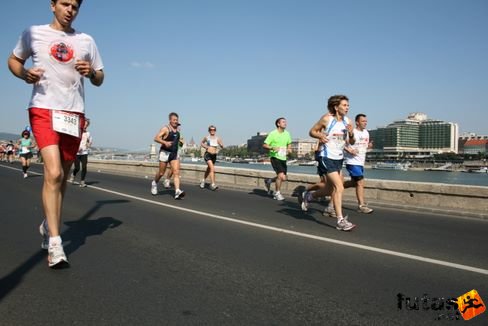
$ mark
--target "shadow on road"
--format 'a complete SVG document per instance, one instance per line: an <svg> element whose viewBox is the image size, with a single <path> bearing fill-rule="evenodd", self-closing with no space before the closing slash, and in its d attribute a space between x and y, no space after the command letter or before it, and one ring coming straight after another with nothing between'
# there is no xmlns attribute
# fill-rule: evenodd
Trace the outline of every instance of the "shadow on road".
<svg viewBox="0 0 488 326"><path fill-rule="evenodd" d="M322 215L322 211L310 207L308 212L303 212L300 207L298 199L300 198L302 193L307 188L304 186L297 186L293 191L290 198L288 198L284 201L282 201L282 208L276 211L277 212L294 218L300 220L305 220L316 223L323 226L333 228L335 229L335 221L331 224L325 223L313 217L312 213L316 211ZM247 194L249 194L268 198L272 198L272 196L268 194L266 190L256 188Z"/></svg>
<svg viewBox="0 0 488 326"><path fill-rule="evenodd" d="M71 241L64 249L67 255L74 252L85 243L87 237L95 235L102 235L107 229L111 229L120 226L122 222L111 217L102 217L95 220L89 220L100 208L106 205L121 204L131 202L127 200L105 200L101 201L97 201L95 205L80 218L76 221L64 223L69 227L61 234L63 241ZM13 290L21 283L24 276L35 266L41 262L46 261L47 251L41 249L36 252L22 264L6 276L0 279L0 302ZM40 235L38 240L41 240Z"/></svg>
<svg viewBox="0 0 488 326"><path fill-rule="evenodd" d="M80 247L85 244L87 237L92 236L99 235L103 234L106 230L115 228L121 225L122 222L111 217L102 217L95 220L80 220L63 223L69 227L62 235L63 242L69 243L64 246L65 253L68 255L76 251Z"/></svg>
<svg viewBox="0 0 488 326"><path fill-rule="evenodd" d="M316 223L323 226L335 229L335 218L331 224L325 223L317 219L310 214L314 211L319 211L321 216L322 211L309 208L309 211L305 212L301 210L301 207L299 207L298 202L291 202L287 200L283 202L282 208L277 211L277 212L294 218L300 220L304 220Z"/></svg>
<svg viewBox="0 0 488 326"><path fill-rule="evenodd" d="M268 194L267 190L256 188L247 194L254 195L256 195L262 197L272 197L272 195Z"/></svg>

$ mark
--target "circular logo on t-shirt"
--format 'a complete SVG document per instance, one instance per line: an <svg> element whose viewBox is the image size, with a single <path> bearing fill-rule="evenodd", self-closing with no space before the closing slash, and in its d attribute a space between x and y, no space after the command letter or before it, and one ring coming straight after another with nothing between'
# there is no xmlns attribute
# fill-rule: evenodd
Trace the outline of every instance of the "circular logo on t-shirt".
<svg viewBox="0 0 488 326"><path fill-rule="evenodd" d="M55 41L50 47L49 52L50 50L50 56L56 60L57 61L63 63L67 63L71 61L73 59L74 53L72 46L64 42L60 41Z"/></svg>

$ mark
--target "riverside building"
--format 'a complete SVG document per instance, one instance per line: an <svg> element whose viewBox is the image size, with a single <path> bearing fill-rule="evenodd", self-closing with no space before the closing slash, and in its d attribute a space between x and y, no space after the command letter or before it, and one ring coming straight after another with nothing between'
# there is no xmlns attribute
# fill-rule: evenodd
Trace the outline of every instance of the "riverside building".
<svg viewBox="0 0 488 326"><path fill-rule="evenodd" d="M395 121L385 127L369 130L370 138L373 142L373 148L368 154L368 158L377 159L394 159L423 158L432 156L433 154L450 153L458 153L458 143L459 129L456 123L442 121L440 120L428 119L426 114L422 113L410 113L406 119Z"/></svg>

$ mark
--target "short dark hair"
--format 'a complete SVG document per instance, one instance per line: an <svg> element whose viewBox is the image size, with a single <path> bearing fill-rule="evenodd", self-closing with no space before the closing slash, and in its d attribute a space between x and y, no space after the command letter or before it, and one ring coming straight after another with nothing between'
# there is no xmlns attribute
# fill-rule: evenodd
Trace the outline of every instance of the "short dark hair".
<svg viewBox="0 0 488 326"><path fill-rule="evenodd" d="M276 119L275 124L276 127L278 127L278 125L281 119L282 120L287 120L283 117L279 117L281 118Z"/></svg>
<svg viewBox="0 0 488 326"><path fill-rule="evenodd" d="M172 116L177 116L175 117L179 118L178 114L174 112L171 112L168 117L170 120Z"/></svg>
<svg viewBox="0 0 488 326"><path fill-rule="evenodd" d="M78 6L81 7L83 0L77 0ZM52 3L56 4L58 0L51 0Z"/></svg>
<svg viewBox="0 0 488 326"><path fill-rule="evenodd" d="M365 117L366 119L366 115L362 113L358 114L355 116L355 121L358 122L361 117Z"/></svg>

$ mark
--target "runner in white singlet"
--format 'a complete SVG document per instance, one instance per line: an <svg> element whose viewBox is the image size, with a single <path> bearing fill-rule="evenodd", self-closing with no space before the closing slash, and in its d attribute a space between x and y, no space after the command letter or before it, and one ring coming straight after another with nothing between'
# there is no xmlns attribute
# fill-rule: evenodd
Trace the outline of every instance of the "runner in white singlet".
<svg viewBox="0 0 488 326"><path fill-rule="evenodd" d="M201 142L201 146L205 149L204 158L207 165L207 168L204 174L204 178L200 181L200 188L205 189L205 181L207 177L210 177L211 182L210 187L211 190L215 190L219 187L215 183L215 164L217 156L218 150L224 147L222 141L216 134L216 128L214 125L210 125L208 128L209 135L203 138Z"/></svg>
<svg viewBox="0 0 488 326"><path fill-rule="evenodd" d="M328 107L330 114L325 114L321 118L311 129L309 133L310 136L320 140L323 145L320 155L321 159L318 166L325 172L327 180L324 188L314 192L305 191L299 199L303 211L307 211L309 202L315 199L329 195L331 195L335 210L337 219L336 230L349 231L353 229L355 225L348 221L347 216L343 216L342 207L342 197L344 189L341 173L343 161L343 150L347 144L354 144L354 140L353 127L346 116L349 110L349 101L347 97L343 95L334 95L328 99Z"/></svg>

